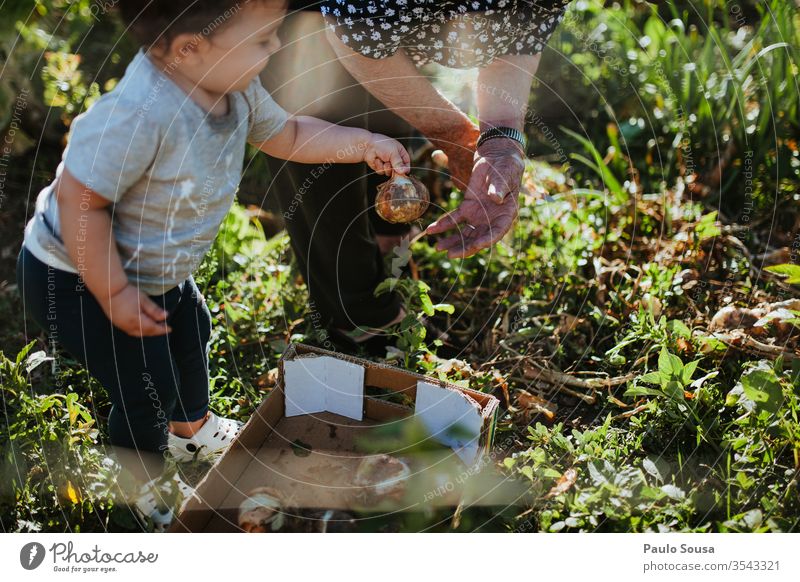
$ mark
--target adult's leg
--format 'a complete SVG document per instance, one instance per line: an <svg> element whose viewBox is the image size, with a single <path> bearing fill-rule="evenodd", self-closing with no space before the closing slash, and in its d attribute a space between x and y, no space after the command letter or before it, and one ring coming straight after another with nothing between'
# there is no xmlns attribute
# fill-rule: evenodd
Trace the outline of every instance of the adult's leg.
<svg viewBox="0 0 800 582"><path fill-rule="evenodd" d="M41 262L23 247L18 259L17 278L26 314L47 332L50 341L56 342L86 367L91 375L105 387L112 403L108 424L110 441L122 465L140 480L145 481L160 475L163 469L163 453L166 448L169 421L175 406L178 390L177 368L172 357L168 336L137 338L128 335L113 326L95 299L76 275L53 268ZM179 293L174 289L155 300L169 311L174 310Z"/></svg>
<svg viewBox="0 0 800 582"><path fill-rule="evenodd" d="M389 234L401 232L404 228L377 220L371 207L377 184L384 179L370 175L365 164L320 166L290 163L269 157L268 162L273 181L267 195L276 196L284 216L294 252L309 290L313 306L328 322L339 328L379 327L393 320L399 312L399 298L393 293L374 298L374 288L387 276L376 238L376 230ZM324 23L318 12L301 12L288 17L280 32L284 46L272 59L262 78L264 84L279 104L292 113L316 116L335 123L365 128L401 138L410 135L411 129L401 119L387 112L340 64L325 38Z"/></svg>

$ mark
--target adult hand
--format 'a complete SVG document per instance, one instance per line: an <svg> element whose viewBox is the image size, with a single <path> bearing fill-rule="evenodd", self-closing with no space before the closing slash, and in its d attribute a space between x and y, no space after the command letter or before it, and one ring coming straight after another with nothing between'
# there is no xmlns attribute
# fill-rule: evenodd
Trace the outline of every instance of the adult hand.
<svg viewBox="0 0 800 582"><path fill-rule="evenodd" d="M447 250L449 258L461 258L470 256L498 242L511 228L518 213L518 197L525 165L524 158L519 146L512 139L498 138L486 141L475 154L472 172L463 200L457 209L439 219L426 229L426 235L437 234L457 229L455 233L437 242L437 250Z"/></svg>
<svg viewBox="0 0 800 582"><path fill-rule="evenodd" d="M475 161L475 154L476 144L481 132L477 125L471 123L466 125L456 134L451 136L446 140L433 140L444 153L447 159L444 160L455 186L463 192L467 189Z"/></svg>

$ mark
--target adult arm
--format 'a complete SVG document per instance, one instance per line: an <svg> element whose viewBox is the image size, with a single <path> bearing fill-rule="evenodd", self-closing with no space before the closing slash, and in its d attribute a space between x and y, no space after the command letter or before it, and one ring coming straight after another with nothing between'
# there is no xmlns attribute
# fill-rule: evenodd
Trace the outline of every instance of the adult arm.
<svg viewBox="0 0 800 582"><path fill-rule="evenodd" d="M345 45L329 28L327 32L329 41L340 61L350 74L389 109L415 127L437 147L446 153L452 178L460 189L464 190L469 181L472 170L475 146L480 130L462 111L437 90L425 76L421 75L404 51L399 50L392 56L378 60L363 56Z"/></svg>
<svg viewBox="0 0 800 582"><path fill-rule="evenodd" d="M495 138L485 142L476 152L472 175L463 200L457 209L430 225L427 230L428 234L444 233L455 229L455 233L437 242L437 249L447 251L450 258L470 256L498 242L511 228L518 213L518 196L525 165L525 156L522 146L509 138ZM510 127L523 131L532 79L538 67L541 54L533 55L511 55L497 58L480 70L477 99L481 131L496 127Z"/></svg>
<svg viewBox="0 0 800 582"><path fill-rule="evenodd" d="M350 74L385 105L414 126L447 154L449 168L456 184L465 192L464 200L458 208L428 227L427 234L437 234L458 228L457 233L440 240L437 246L452 258L469 256L496 243L510 230L518 211L517 198L524 168L524 153L515 141L503 138L489 140L476 152L475 145L480 132L490 127L507 126L523 130L531 84L541 55L510 55L496 58L478 73L478 104L480 127L476 127L467 116L433 87L401 49L390 57L378 60L363 56L349 48L329 29L328 38L340 61ZM460 224L470 224L470 228L460 229Z"/></svg>

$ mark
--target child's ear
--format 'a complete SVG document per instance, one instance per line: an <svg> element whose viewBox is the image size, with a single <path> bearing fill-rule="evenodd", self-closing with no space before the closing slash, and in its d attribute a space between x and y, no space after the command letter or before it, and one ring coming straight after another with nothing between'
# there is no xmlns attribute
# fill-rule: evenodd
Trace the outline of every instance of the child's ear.
<svg viewBox="0 0 800 582"><path fill-rule="evenodd" d="M172 39L169 52L174 59L176 63L183 62L189 65L197 65L202 63L205 54L210 47L210 43L204 35L197 33L184 33L178 35Z"/></svg>

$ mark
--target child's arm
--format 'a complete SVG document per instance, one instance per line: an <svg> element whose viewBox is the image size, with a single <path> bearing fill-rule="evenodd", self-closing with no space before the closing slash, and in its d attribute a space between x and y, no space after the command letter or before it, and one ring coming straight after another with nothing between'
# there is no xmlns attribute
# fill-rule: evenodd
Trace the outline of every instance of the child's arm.
<svg viewBox="0 0 800 582"><path fill-rule="evenodd" d="M168 313L130 283L124 271L115 242L112 237L112 222L108 207L110 202L83 184L64 168L60 176L56 191L62 236L67 252L81 275L86 286L114 325L129 335L140 337L167 334L170 330L165 321Z"/></svg>
<svg viewBox="0 0 800 582"><path fill-rule="evenodd" d="M316 118L305 116L296 116L289 119L281 132L270 139L255 145L264 152L274 157L301 163L354 163L365 162L376 172L383 175L389 175L393 173L406 174L410 168L410 156L403 146L394 139L362 129L340 126Z"/></svg>

